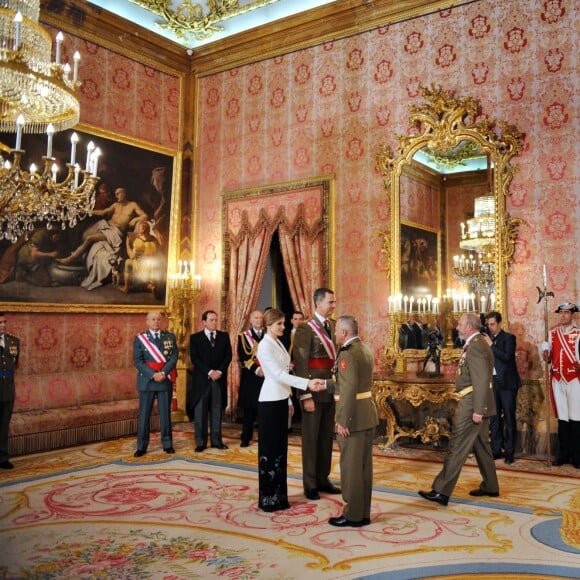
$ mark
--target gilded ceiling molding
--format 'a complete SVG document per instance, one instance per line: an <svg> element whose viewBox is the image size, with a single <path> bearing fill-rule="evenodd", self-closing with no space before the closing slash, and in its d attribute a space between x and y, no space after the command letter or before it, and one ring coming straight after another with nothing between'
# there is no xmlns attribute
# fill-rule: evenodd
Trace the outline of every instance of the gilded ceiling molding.
<svg viewBox="0 0 580 580"><path fill-rule="evenodd" d="M231 18L241 15L277 2L279 0L259 0L240 6L238 0L206 0L208 12L204 14L203 5L189 0L184 0L174 11L171 7L171 0L130 0L131 2L148 10L162 17L164 21L156 24L161 28L169 30L182 40L189 41L191 35L198 40L204 40L225 29L218 24Z"/></svg>

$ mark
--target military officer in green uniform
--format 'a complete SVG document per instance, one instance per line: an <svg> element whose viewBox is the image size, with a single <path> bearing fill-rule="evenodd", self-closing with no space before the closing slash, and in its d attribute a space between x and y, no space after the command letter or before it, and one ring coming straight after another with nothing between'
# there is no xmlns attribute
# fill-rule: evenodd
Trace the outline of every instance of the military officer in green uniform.
<svg viewBox="0 0 580 580"><path fill-rule="evenodd" d="M304 495L311 500L320 500L320 492L332 494L340 494L341 490L328 480L331 469L335 413L335 405L332 395L323 391L300 395L302 410L302 460ZM296 330L292 352L295 376L305 378L329 379L336 359L336 349L333 341L335 320L329 318L336 307L336 298L333 290L323 287L315 290L313 296L315 310L312 317L308 322L300 324Z"/></svg>
<svg viewBox="0 0 580 580"><path fill-rule="evenodd" d="M483 496L499 497L499 486L490 441L489 417L495 415L495 404L492 387L494 358L492 351L485 338L480 332L480 318L474 314L463 314L459 320L457 329L461 338L465 340L464 351L460 360L456 380L456 390L459 400L453 421L452 433L443 468L434 480L431 492L419 491L419 495L426 499L447 506L465 461L470 453L474 452L483 481L478 489L470 491L470 495L478 497Z"/></svg>
<svg viewBox="0 0 580 580"><path fill-rule="evenodd" d="M15 400L15 369L17 368L20 349L20 343L18 338L6 333L7 320L4 313L0 313L0 468L5 469L13 469L13 465L9 460L8 439L10 422Z"/></svg>
<svg viewBox="0 0 580 580"><path fill-rule="evenodd" d="M340 464L342 496L346 503L341 516L329 518L329 524L338 527L360 527L370 524L370 517L373 473L372 450L374 430L378 423L378 412L372 396L372 386L374 362L371 350L358 337L358 323L353 316L340 316L337 321L335 331L336 342L340 347L334 371L334 380L326 381L327 390L334 395L336 406L336 425L337 439L340 450Z"/></svg>

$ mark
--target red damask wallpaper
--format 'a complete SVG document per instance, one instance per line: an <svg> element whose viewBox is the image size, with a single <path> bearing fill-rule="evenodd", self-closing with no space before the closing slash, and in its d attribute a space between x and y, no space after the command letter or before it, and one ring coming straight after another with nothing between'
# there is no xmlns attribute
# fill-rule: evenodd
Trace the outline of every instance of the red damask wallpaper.
<svg viewBox="0 0 580 580"><path fill-rule="evenodd" d="M389 283L384 272L380 241L372 232L389 227L385 190L373 162L379 141L396 147L395 135L407 132L408 105L420 99L419 85L441 84L444 88L479 99L488 116L515 124L526 136L525 149L515 161L521 167L513 182L507 206L510 214L524 219L508 289L510 321L526 351L523 356L536 359L536 346L543 336L542 307L536 305L536 282L540 285L542 265L547 264L549 286L556 292L555 302L578 299L578 253L572 249L577 245L578 199L578 151L576 135L578 112L578 3L571 0L483 0L363 33L201 79L199 101L199 176L198 254L207 283L204 306L219 306L220 272L215 263L221 252L220 208L222 191L330 173L337 177L337 283L338 313L353 313L361 320L363 333L379 355L386 335Z"/></svg>

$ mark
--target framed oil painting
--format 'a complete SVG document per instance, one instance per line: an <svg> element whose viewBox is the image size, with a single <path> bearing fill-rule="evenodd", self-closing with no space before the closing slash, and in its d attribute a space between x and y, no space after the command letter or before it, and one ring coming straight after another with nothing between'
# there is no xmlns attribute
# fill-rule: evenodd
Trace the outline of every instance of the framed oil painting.
<svg viewBox="0 0 580 580"><path fill-rule="evenodd" d="M13 243L7 240L0 241L0 309L16 311L93 311L97 310L118 311L145 310L157 305L165 305L172 194L176 159L172 152L150 149L140 143L123 142L120 137L75 129L54 134L52 155L63 173L71 153L71 136L74 131L78 135L77 162L84 165L86 150L90 142L101 151L93 215L84 219L72 228L47 228L40 221L30 233ZM32 162L39 163L47 148L46 135L22 135L22 147L26 152L21 166L26 169ZM11 144L14 135L0 135L1 142Z"/></svg>
<svg viewBox="0 0 580 580"><path fill-rule="evenodd" d="M434 296L438 296L438 275L440 268L438 256L438 233L434 230L401 221L401 293L407 296L422 297L430 294Z"/></svg>

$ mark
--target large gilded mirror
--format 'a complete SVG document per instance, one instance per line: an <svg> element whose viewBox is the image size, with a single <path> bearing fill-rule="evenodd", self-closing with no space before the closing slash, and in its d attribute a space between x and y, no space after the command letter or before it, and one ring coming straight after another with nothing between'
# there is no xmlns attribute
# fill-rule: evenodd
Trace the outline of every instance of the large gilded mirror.
<svg viewBox="0 0 580 580"><path fill-rule="evenodd" d="M453 328L462 312L485 312L495 309L506 315L506 279L513 256L516 236L521 221L506 214L506 198L516 168L510 161L522 148L523 136L506 122L490 120L481 109L479 102L470 97L457 97L439 87L421 87L425 103L410 106L409 129L407 134L398 136L399 146L395 152L382 143L377 156L378 167L384 178L390 206L390 231L381 232L391 283L389 302L390 327L386 358L387 364L406 371L407 362L424 360L425 349L437 342L440 347L443 360L455 358L454 350L461 345Z"/></svg>

